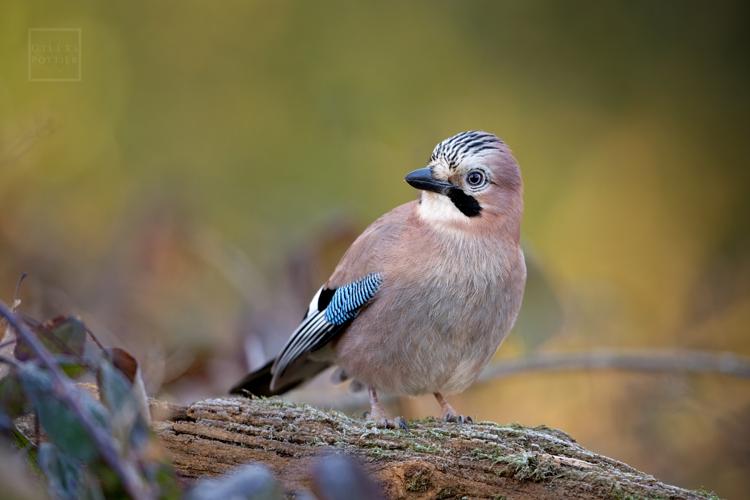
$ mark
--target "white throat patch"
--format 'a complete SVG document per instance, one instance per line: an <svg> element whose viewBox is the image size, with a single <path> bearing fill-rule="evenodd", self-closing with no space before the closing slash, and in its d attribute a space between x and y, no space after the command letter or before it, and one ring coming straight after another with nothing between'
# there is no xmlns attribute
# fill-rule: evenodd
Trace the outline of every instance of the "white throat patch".
<svg viewBox="0 0 750 500"><path fill-rule="evenodd" d="M421 195L421 199L418 208L418 213L421 218L428 222L448 222L452 223L461 222L466 223L470 219L460 211L447 196L442 195L435 193L424 191Z"/></svg>

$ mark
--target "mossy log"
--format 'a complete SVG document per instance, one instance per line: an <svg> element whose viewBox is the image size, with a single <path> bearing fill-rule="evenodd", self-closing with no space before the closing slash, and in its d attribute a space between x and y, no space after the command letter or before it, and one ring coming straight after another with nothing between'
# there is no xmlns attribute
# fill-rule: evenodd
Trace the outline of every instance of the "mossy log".
<svg viewBox="0 0 750 500"><path fill-rule="evenodd" d="M279 399L222 398L200 401L183 408L155 402L151 409L168 409L167 416L155 418L154 428L169 452L180 475L187 479L218 475L246 462L260 462L271 468L290 493L309 488L311 464L320 455L331 451L348 453L358 458L365 468L381 485L389 498L511 498L515 499L564 498L588 499L599 498L658 498L681 499L707 498L711 495L665 484L623 463L589 451L563 432L545 427L531 428L485 422L462 425L430 419L411 422L409 431L377 429L371 424L334 411L325 411L306 405L288 403Z"/></svg>

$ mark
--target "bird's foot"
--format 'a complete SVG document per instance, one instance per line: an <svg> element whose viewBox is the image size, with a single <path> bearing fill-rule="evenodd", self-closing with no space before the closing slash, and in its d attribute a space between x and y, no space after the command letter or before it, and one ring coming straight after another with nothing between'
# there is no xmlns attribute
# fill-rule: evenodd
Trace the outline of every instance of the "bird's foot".
<svg viewBox="0 0 750 500"><path fill-rule="evenodd" d="M367 417L368 422L374 423L375 427L383 429L390 429L409 430L406 420L400 416L394 418L390 418L383 416L373 417L369 415Z"/></svg>
<svg viewBox="0 0 750 500"><path fill-rule="evenodd" d="M471 416L458 415L451 412L448 412L443 415L443 421L461 424L470 424L474 422Z"/></svg>
<svg viewBox="0 0 750 500"><path fill-rule="evenodd" d="M442 415L443 420L447 422L452 422L460 424L468 424L473 423L473 419L469 416L459 415L451 405L446 400L441 393L434 393L434 396L441 407Z"/></svg>
<svg viewBox="0 0 750 500"><path fill-rule="evenodd" d="M366 415L367 420L374 423L376 427L386 429L395 429L408 430L408 426L405 419L403 417L389 418L379 401L376 391L373 387L369 387L369 392L371 407L370 413Z"/></svg>

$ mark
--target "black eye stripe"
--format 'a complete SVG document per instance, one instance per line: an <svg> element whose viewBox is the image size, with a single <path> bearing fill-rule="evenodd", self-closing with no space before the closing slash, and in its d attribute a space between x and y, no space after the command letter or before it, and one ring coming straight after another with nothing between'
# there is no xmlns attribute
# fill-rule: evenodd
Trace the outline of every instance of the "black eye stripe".
<svg viewBox="0 0 750 500"><path fill-rule="evenodd" d="M481 215L482 207L474 197L466 194L461 190L457 188L452 188L447 194L449 198L456 208L468 217L476 217Z"/></svg>

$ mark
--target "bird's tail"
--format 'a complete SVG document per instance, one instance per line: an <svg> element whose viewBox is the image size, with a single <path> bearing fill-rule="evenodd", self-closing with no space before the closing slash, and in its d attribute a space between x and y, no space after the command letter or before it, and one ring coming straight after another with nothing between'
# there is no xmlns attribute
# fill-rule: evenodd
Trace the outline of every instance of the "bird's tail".
<svg viewBox="0 0 750 500"><path fill-rule="evenodd" d="M281 380L277 381L277 387L272 391L270 386L273 376L271 370L276 359L272 359L262 367L252 372L247 375L230 389L230 394L235 394L247 396L253 396L266 397L278 395L288 392L316 375L328 367L329 363L318 362L309 360L305 360L298 363L291 369L286 372Z"/></svg>
<svg viewBox="0 0 750 500"><path fill-rule="evenodd" d="M270 384L272 377L271 368L275 360L272 359L262 367L248 374L230 389L230 394L262 396L270 396L275 394L270 389Z"/></svg>

